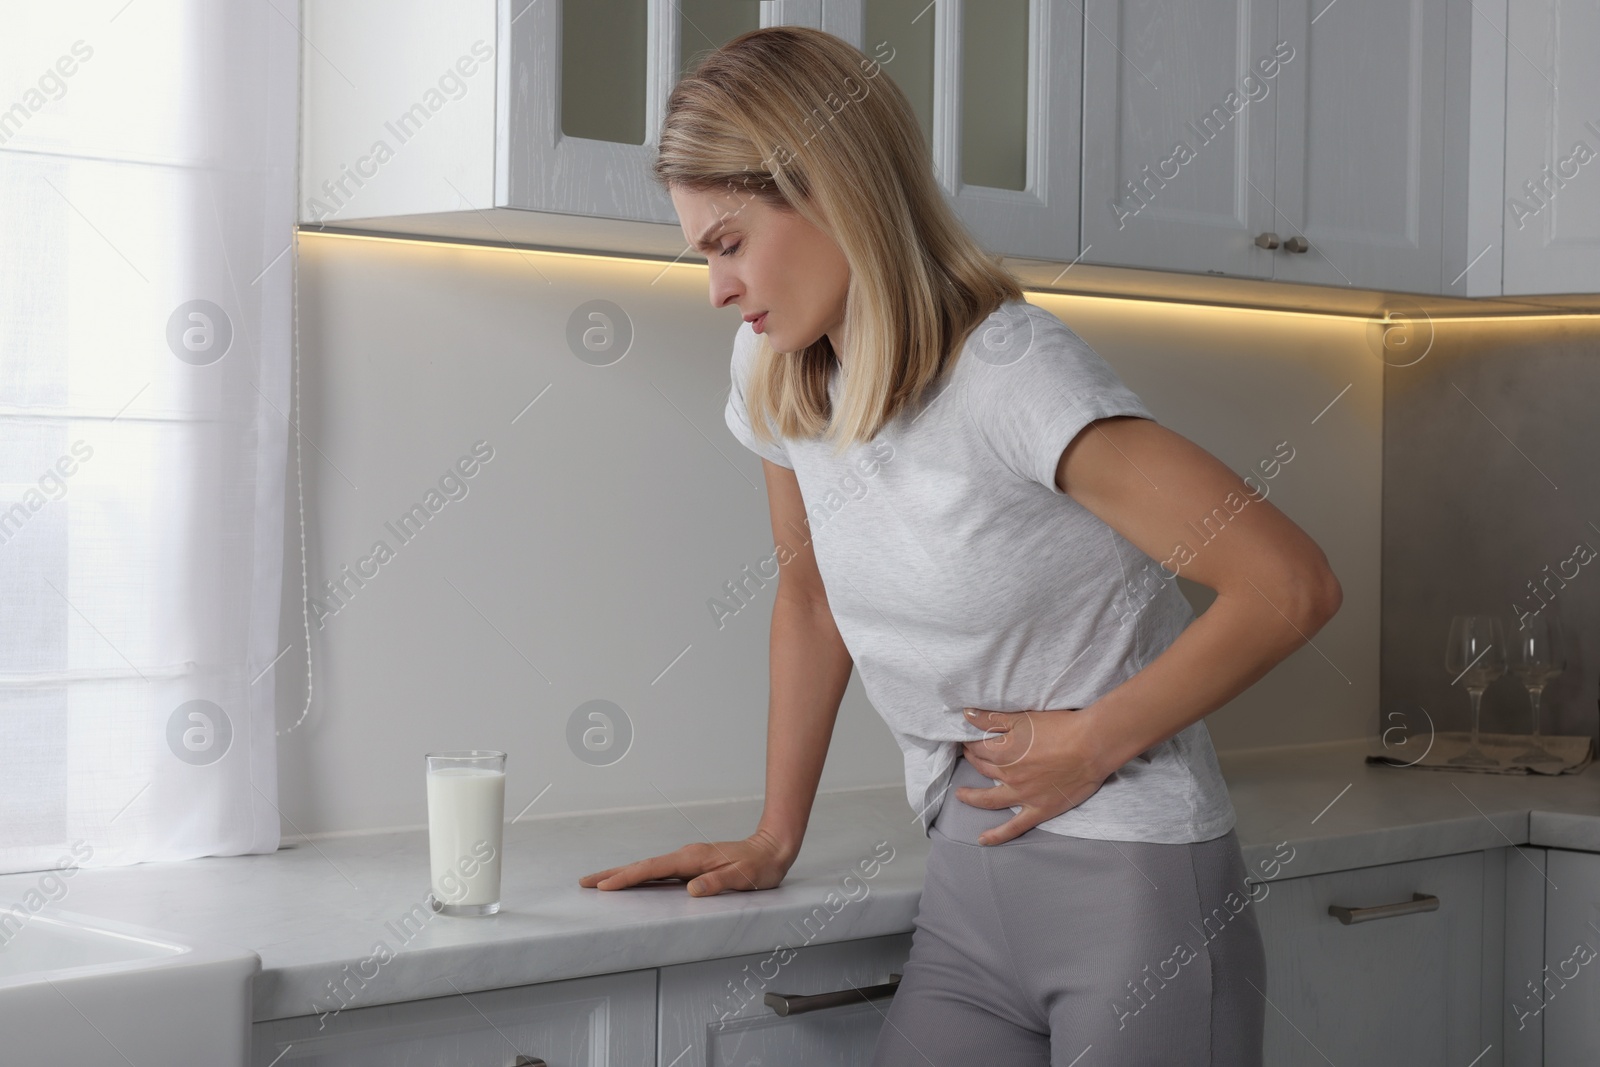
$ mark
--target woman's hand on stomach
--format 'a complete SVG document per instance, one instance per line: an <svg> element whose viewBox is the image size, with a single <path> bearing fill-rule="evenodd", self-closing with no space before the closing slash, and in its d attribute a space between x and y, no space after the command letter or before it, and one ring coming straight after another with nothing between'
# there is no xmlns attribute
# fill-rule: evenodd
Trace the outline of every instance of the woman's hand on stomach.
<svg viewBox="0 0 1600 1067"><path fill-rule="evenodd" d="M1105 767L1105 758L1092 727L1092 721L1075 713L1081 709L1052 709L1010 712L965 708L967 721L986 731L987 737L963 743L964 757L985 776L1003 783L987 789L960 787L955 797L970 806L995 810L1019 805L1024 809L1002 825L979 835L980 844L996 844L1011 840L1047 820L1078 806L1094 794L1115 769Z"/></svg>

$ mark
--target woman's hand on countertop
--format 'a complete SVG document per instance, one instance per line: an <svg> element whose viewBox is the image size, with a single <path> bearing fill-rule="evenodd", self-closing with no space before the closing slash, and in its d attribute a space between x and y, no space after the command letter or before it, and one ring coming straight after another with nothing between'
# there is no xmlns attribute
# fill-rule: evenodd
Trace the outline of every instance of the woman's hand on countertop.
<svg viewBox="0 0 1600 1067"><path fill-rule="evenodd" d="M987 732L986 738L963 743L964 757L985 776L1003 783L986 789L959 787L955 797L970 806L994 810L1020 805L1024 809L1007 822L979 836L980 844L997 844L1011 840L1047 820L1076 807L1096 792L1115 768L1104 767L1105 758L1089 717L1072 714L1081 709L1054 709L1005 712L966 707L966 720Z"/></svg>
<svg viewBox="0 0 1600 1067"><path fill-rule="evenodd" d="M736 841L690 843L672 852L579 877L580 887L616 890L656 880L687 880L689 895L698 896L716 895L724 891L745 891L774 888L780 884L796 855L766 830L758 830L748 838Z"/></svg>

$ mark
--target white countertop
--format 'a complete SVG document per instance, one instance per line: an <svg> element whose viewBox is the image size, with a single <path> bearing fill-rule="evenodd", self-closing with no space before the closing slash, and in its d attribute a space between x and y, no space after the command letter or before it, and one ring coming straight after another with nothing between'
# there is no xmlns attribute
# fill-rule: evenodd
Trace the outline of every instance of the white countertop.
<svg viewBox="0 0 1600 1067"><path fill-rule="evenodd" d="M427 834L417 831L302 841L272 854L78 870L59 907L252 949L262 957L253 1006L256 1021L312 1014L339 1006L328 987L386 946L381 964L368 964L351 1008L471 991L730 956L806 944L799 920L826 915L817 943L908 932L914 923L928 846L899 785L819 795L803 849L783 884L776 889L692 899L678 882L607 892L578 886L579 875L673 849L690 841L738 839L753 831L762 804L751 800L592 815L520 820L506 828L501 914L482 918L431 917L413 933L399 923L427 894ZM1220 759L1238 815L1238 834L1251 872L1285 840L1295 849L1280 878L1519 844L1600 851L1600 768L1561 777L1488 775L1368 766L1368 742L1353 741L1223 754ZM0 905L18 899L37 882L37 873L0 876ZM859 869L883 840L895 851L869 880Z"/></svg>

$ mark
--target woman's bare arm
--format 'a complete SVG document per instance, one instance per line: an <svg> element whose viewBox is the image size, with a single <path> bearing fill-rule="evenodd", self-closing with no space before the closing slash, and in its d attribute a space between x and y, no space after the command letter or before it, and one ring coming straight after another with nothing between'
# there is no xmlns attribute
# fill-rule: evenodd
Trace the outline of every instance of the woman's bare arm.
<svg viewBox="0 0 1600 1067"><path fill-rule="evenodd" d="M800 849L836 720L838 708L854 665L834 622L816 562L799 486L793 471L763 459L775 545L786 546L773 610L770 643L770 684L765 807L757 829L772 835L791 861Z"/></svg>
<svg viewBox="0 0 1600 1067"><path fill-rule="evenodd" d="M743 841L693 842L671 852L580 877L579 885L606 890L620 889L657 879L683 879L694 897L778 886L800 851L837 715L853 664L835 625L818 572L801 494L793 471L763 459L775 542L781 546L779 582L774 598L770 644L770 677L765 806L754 833Z"/></svg>
<svg viewBox="0 0 1600 1067"><path fill-rule="evenodd" d="M1148 419L1120 416L1094 421L1065 448L1057 466L1056 484L1152 559L1218 592L1214 602L1150 663L1086 707L1067 716L971 710L968 720L986 731L985 738L964 744L965 757L1000 786L957 789L958 800L983 808L1023 807L1011 820L979 836L980 844L1003 843L1088 799L1109 775L1139 754L1174 735L1233 698L1306 642L1338 611L1343 593L1320 548L1275 506L1254 495L1237 475L1194 443ZM1192 527L1211 516L1221 532L1198 545Z"/></svg>
<svg viewBox="0 0 1600 1067"><path fill-rule="evenodd" d="M1111 770L1176 733L1239 694L1312 637L1338 611L1343 592L1322 551L1306 533L1271 503L1256 496L1237 475L1198 445L1155 422L1135 417L1115 417L1094 422L1064 450L1057 469L1057 485L1151 558L1216 591L1216 599L1159 657L1093 705L1091 712L1108 744ZM1228 518L1212 541L1196 546L1193 528L1216 510ZM1192 556L1173 553L1180 543L1192 547Z"/></svg>

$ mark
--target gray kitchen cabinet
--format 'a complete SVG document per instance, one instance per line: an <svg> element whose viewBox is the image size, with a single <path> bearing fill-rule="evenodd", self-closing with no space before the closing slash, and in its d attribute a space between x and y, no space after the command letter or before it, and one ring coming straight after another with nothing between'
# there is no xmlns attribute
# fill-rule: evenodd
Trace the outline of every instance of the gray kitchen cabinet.
<svg viewBox="0 0 1600 1067"><path fill-rule="evenodd" d="M1505 858L1502 994L1495 1009L1485 1012L1486 1021L1498 1017L1504 1055L1502 1067L1541 1067L1545 1062L1544 1028L1537 997L1530 999L1528 985L1539 981L1545 958L1548 849L1538 847L1520 846L1498 850ZM1552 1057L1550 1064L1567 1062ZM1493 965L1486 953L1486 966Z"/></svg>
<svg viewBox="0 0 1600 1067"><path fill-rule="evenodd" d="M1279 1067L1328 1062L1376 1067L1415 1067L1501 1064L1497 1005L1502 991L1505 850L1492 850L1273 881L1265 898L1256 903L1267 955L1266 1064ZM1329 912L1341 908L1349 924Z"/></svg>
<svg viewBox="0 0 1600 1067"><path fill-rule="evenodd" d="M899 0L488 0L442 6L420 0L307 0L304 113L302 117L302 226L668 256L686 254L671 200L648 175L667 97L678 77L700 53L756 25L806 25L826 30L856 45L906 88L923 111L933 161L948 200L991 252L1050 259L1077 255L1082 19L1076 8L1044 0L943 0L937 5Z"/></svg>
<svg viewBox="0 0 1600 1067"><path fill-rule="evenodd" d="M817 945L803 945L807 931L795 930L796 935L767 952L663 967L660 972L658 1067L757 1067L782 1064L826 1064L830 1067L867 1067L892 994L891 984L910 956L911 933ZM841 992L841 1005L816 1007L799 998ZM768 994L787 998L783 1007L767 1003ZM865 1000L857 989L874 995Z"/></svg>
<svg viewBox="0 0 1600 1067"><path fill-rule="evenodd" d="M252 1035L252 1067L511 1067L515 1064L545 1064L549 1067L597 1067L651 1063L655 1049L657 973L651 969L447 996L396 1004L349 1008L333 1013L256 1023Z"/></svg>
<svg viewBox="0 0 1600 1067"><path fill-rule="evenodd" d="M1462 60L1468 41L1447 35L1446 18L1471 15L1467 3L1437 0L1218 0L1178 6L1159 0L1087 0L1087 23L1109 41L1085 54L1083 206L1083 260L1089 262L1344 286L1436 293L1445 291L1443 236L1448 47Z"/></svg>
<svg viewBox="0 0 1600 1067"><path fill-rule="evenodd" d="M1161 0L1086 0L1085 17L1097 44L1085 51L1083 105L1082 253L1084 262L1271 279L1275 255L1252 244L1256 235L1271 228L1278 62L1273 56L1278 0L1218 0L1180 5ZM1260 103L1248 100L1239 83L1252 70L1267 90ZM1274 77L1265 79L1254 64L1265 61Z"/></svg>
<svg viewBox="0 0 1600 1067"><path fill-rule="evenodd" d="M1510 0L1506 30L1509 52L1505 60L1506 112L1516 120L1507 123L1505 136L1504 293L1510 294L1600 292L1600 105L1600 63L1600 5L1591 0Z"/></svg>
<svg viewBox="0 0 1600 1067"><path fill-rule="evenodd" d="M1600 973L1600 887L1600 854L1548 849L1543 958L1539 968L1520 975L1510 991L1517 1021L1532 1030L1542 1022L1544 1062L1554 1065L1600 1063Z"/></svg>
<svg viewBox="0 0 1600 1067"><path fill-rule="evenodd" d="M791 0L757 3L692 0L481 0L450 5L415 0L308 0L306 5L300 223L305 226L507 243L678 256L686 244L669 197L648 175L666 98L681 71L703 52L748 29L787 22L827 27L848 22L860 0Z"/></svg>
<svg viewBox="0 0 1600 1067"><path fill-rule="evenodd" d="M303 226L691 259L669 198L648 176L665 101L676 79L702 52L755 25L810 25L838 35L872 57L909 98L945 198L989 252L1044 262L1077 262L1459 297L1600 291L1600 121L1584 103L1600 94L1598 67L1583 60L1600 46L1600 8L1590 0L1131 0L817 0L479 0L446 6L419 0L306 0L300 220Z"/></svg>
<svg viewBox="0 0 1600 1067"><path fill-rule="evenodd" d="M1279 0L1277 38L1290 42L1299 54L1279 73L1273 215L1268 231L1279 233L1283 244L1270 253L1275 280L1429 293L1443 293L1444 172L1447 166L1460 166L1460 153L1445 154L1448 0ZM1455 3L1457 17L1470 17L1470 4ZM1303 238L1306 250L1296 253L1292 236Z"/></svg>
<svg viewBox="0 0 1600 1067"><path fill-rule="evenodd" d="M990 253L1068 262L1076 257L1079 241L1078 223L1083 22L1076 5L1042 0L788 0L774 9L773 23L813 25L838 35L876 60L910 101L943 193L962 221Z"/></svg>

